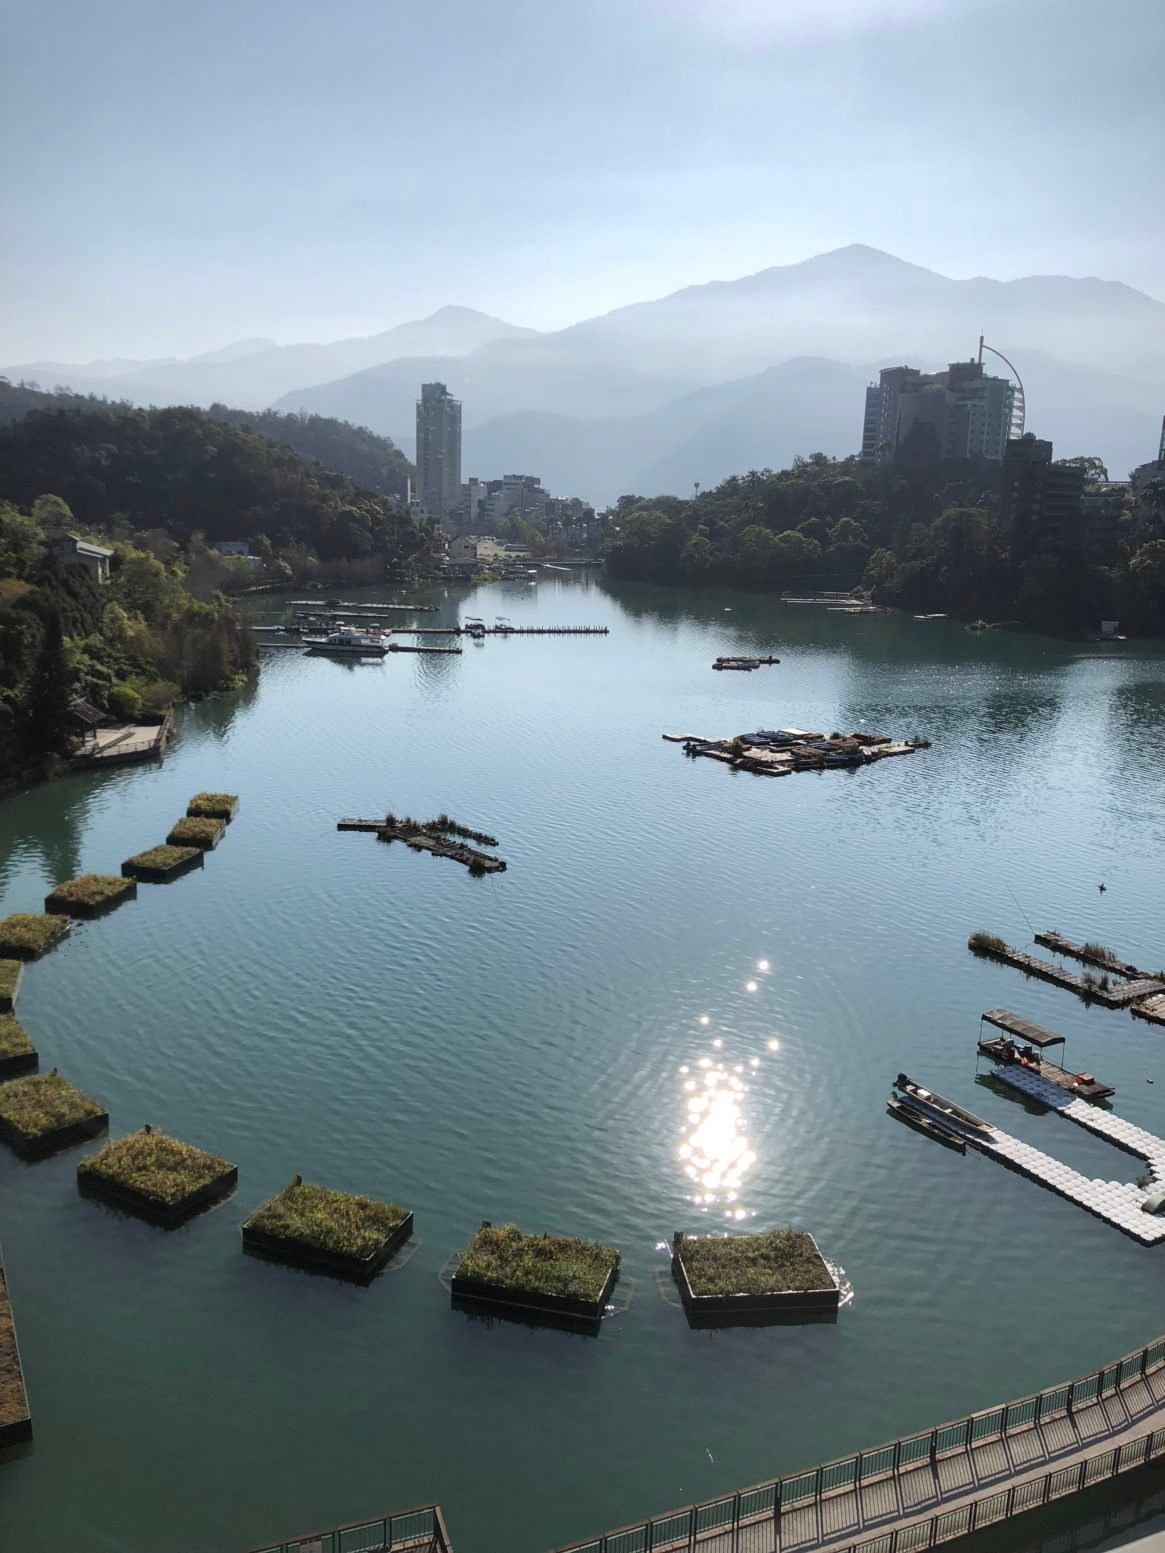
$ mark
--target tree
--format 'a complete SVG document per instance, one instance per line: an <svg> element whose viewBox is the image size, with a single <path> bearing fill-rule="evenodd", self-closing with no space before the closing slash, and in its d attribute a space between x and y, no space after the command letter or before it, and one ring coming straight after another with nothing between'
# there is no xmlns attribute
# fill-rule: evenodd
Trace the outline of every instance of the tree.
<svg viewBox="0 0 1165 1553"><path fill-rule="evenodd" d="M60 615L57 610L51 609L45 618L43 636L35 670L28 691L26 717L26 735L31 752L62 756L68 753L72 743L71 682Z"/></svg>
<svg viewBox="0 0 1165 1553"><path fill-rule="evenodd" d="M1107 482L1109 478L1107 468L1100 458L1095 456L1076 456L1055 460L1056 464L1063 467L1077 468L1082 471L1086 482Z"/></svg>

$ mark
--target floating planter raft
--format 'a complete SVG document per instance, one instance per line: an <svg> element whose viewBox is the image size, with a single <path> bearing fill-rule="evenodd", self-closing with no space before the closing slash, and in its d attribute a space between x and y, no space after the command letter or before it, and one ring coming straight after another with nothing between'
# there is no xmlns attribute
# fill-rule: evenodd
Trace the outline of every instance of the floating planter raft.
<svg viewBox="0 0 1165 1553"><path fill-rule="evenodd" d="M23 963L17 959L0 959L0 1013L10 1013L15 1005L23 974Z"/></svg>
<svg viewBox="0 0 1165 1553"><path fill-rule="evenodd" d="M136 883L130 878L109 875L85 874L56 886L45 899L45 911L80 918L91 918L113 909L123 902L136 896Z"/></svg>
<svg viewBox="0 0 1165 1553"><path fill-rule="evenodd" d="M781 660L775 656L759 657L735 656L720 656L713 662L713 669L719 671L730 670L734 671L751 672L762 666L769 666L779 664Z"/></svg>
<svg viewBox="0 0 1165 1553"><path fill-rule="evenodd" d="M33 1433L15 1327L2 1258L0 1256L0 1448L31 1441Z"/></svg>
<svg viewBox="0 0 1165 1553"><path fill-rule="evenodd" d="M919 738L896 742L887 736L860 731L849 735L834 733L829 736L797 728L782 728L740 734L728 739L709 739L694 735L684 736L662 735L671 742L681 742L685 756L715 759L735 769L768 776L783 776L795 771L820 770L835 767L861 767L891 756L911 754L930 745L927 740Z"/></svg>
<svg viewBox="0 0 1165 1553"><path fill-rule="evenodd" d="M238 1168L221 1157L202 1151L148 1126L141 1131L114 1141L79 1165L76 1176L82 1194L101 1198L156 1222L175 1226L202 1208L227 1196L237 1186Z"/></svg>
<svg viewBox="0 0 1165 1553"><path fill-rule="evenodd" d="M413 1212L398 1205L305 1183L299 1177L281 1193L261 1206L241 1227L244 1250L274 1260L318 1270L367 1283L413 1233Z"/></svg>
<svg viewBox="0 0 1165 1553"><path fill-rule="evenodd" d="M609 1247L568 1237L524 1234L511 1223L496 1227L486 1220L462 1254L452 1278L451 1290L454 1307L487 1309L493 1313L597 1328L618 1276L620 1253Z"/></svg>
<svg viewBox="0 0 1165 1553"><path fill-rule="evenodd" d="M728 1325L734 1321L779 1320L784 1316L835 1315L840 1302L840 1287L809 1232L789 1230L722 1236L693 1236L678 1232L673 1236L672 1269L689 1320L703 1324Z"/></svg>
<svg viewBox="0 0 1165 1553"><path fill-rule="evenodd" d="M464 864L473 876L505 871L507 866L504 860L448 838L454 836L478 842L480 846L497 847L497 838L461 825L442 814L432 821L420 822L408 817L398 817L390 813L382 820L347 818L337 821L337 830L372 833L385 842L400 840L413 850L430 852L433 856L446 857Z"/></svg>
<svg viewBox="0 0 1165 1553"><path fill-rule="evenodd" d="M0 956L26 961L37 960L69 934L69 922L67 917L45 914L17 913L0 921Z"/></svg>
<svg viewBox="0 0 1165 1553"><path fill-rule="evenodd" d="M196 846L177 846L162 844L128 858L120 865L123 876L143 882L158 883L167 882L203 864L205 850Z"/></svg>
<svg viewBox="0 0 1165 1553"><path fill-rule="evenodd" d="M216 818L229 822L236 816L239 806L239 799L237 795L225 793L201 792L194 795L188 804L187 817Z"/></svg>
<svg viewBox="0 0 1165 1553"><path fill-rule="evenodd" d="M35 1071L38 1065L38 1054L27 1034L13 1014L0 1014L0 1081L6 1081Z"/></svg>
<svg viewBox="0 0 1165 1553"><path fill-rule="evenodd" d="M196 847L205 851L215 849L226 830L226 821L215 818L186 816L177 821L166 838L166 845L176 847Z"/></svg>
<svg viewBox="0 0 1165 1553"><path fill-rule="evenodd" d="M99 1103L76 1088L54 1071L49 1074L32 1074L0 1085L0 1138L26 1159L37 1159L100 1135L108 1128L108 1114Z"/></svg>

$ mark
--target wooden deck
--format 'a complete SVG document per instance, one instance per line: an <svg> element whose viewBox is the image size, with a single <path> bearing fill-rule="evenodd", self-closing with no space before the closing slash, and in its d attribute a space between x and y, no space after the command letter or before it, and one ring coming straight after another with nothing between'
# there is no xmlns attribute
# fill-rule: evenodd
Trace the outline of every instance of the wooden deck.
<svg viewBox="0 0 1165 1553"><path fill-rule="evenodd" d="M899 1460L917 1441L905 1440L806 1473L562 1548L557 1553L751 1553L917 1553L1064 1497L1165 1456L1165 1343L1157 1342L1149 1365L1149 1350L1125 1360L1099 1374L933 1431L927 1456L904 1467ZM839 1470L849 1479L838 1487L830 1486Z"/></svg>

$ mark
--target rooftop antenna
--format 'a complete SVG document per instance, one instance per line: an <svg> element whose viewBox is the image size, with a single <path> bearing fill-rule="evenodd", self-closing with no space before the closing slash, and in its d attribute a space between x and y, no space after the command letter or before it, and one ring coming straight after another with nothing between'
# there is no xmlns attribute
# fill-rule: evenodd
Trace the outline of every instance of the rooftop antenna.
<svg viewBox="0 0 1165 1553"><path fill-rule="evenodd" d="M978 364L982 366L984 349L1003 361L1016 381L1017 387L1012 400L1010 435L1013 440L1023 436L1025 424L1025 394L1021 377L1014 365L1003 353L986 344L982 333L979 338L979 347Z"/></svg>

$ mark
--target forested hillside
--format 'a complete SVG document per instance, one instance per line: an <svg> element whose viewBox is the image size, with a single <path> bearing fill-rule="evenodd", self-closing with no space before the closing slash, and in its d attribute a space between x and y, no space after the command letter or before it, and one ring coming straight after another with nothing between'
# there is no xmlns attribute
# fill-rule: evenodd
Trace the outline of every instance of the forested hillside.
<svg viewBox="0 0 1165 1553"><path fill-rule="evenodd" d="M1000 466L984 461L937 462L923 455L885 464L814 455L782 471L763 470L732 478L692 499L623 497L605 547L608 570L617 577L694 585L720 583L758 589L828 591L864 585L878 602L919 612L944 612L967 620L1018 621L1060 636L1095 630L1101 617L1116 618L1137 634L1165 636L1165 538L1160 537L1165 493L1152 487L1129 503L1107 554L1032 544L1030 536L1007 531L997 515Z"/></svg>
<svg viewBox="0 0 1165 1553"><path fill-rule="evenodd" d="M181 546L196 538L250 541L262 552L304 547L325 561L366 559L405 560L425 543L398 505L341 474L311 462L248 427L228 424L194 408L139 410L126 405L88 401L72 408L37 410L0 430L0 496L24 508L48 491L64 499L80 523L105 530L118 523L137 530L161 529Z"/></svg>
<svg viewBox="0 0 1165 1553"><path fill-rule="evenodd" d="M81 568L61 564L49 554L45 529L76 528L68 507L55 496L42 496L27 514L0 500L0 778L46 766L70 753L78 731L70 707L80 697L116 719L159 718L178 698L234 687L254 665L256 657L254 637L222 594L197 599L186 585L192 574L183 556L167 562L125 541L113 546L110 581L101 586Z"/></svg>
<svg viewBox="0 0 1165 1553"><path fill-rule="evenodd" d="M346 477L372 492L403 503L413 465L389 438L377 435L366 428L326 416L280 412L272 410L250 411L216 403L206 412L211 419L255 431L279 445L287 446L305 458ZM128 402L75 393L63 389L50 392L22 383L9 383L0 377L0 427L8 425L37 410L129 408Z"/></svg>

